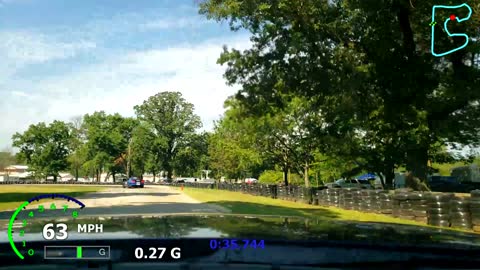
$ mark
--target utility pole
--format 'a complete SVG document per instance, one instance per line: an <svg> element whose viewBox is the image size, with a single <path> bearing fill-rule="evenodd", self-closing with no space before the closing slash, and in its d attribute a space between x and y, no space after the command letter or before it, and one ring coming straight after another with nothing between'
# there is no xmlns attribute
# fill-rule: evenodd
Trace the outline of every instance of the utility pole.
<svg viewBox="0 0 480 270"><path fill-rule="evenodd" d="M131 175L131 148L132 138L129 139L128 149L128 153L127 168L127 178L130 178L131 177L130 173Z"/></svg>

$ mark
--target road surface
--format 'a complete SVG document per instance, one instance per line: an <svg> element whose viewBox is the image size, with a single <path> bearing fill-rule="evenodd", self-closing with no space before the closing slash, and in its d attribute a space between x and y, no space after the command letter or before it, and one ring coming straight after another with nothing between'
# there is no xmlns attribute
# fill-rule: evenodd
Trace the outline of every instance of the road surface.
<svg viewBox="0 0 480 270"><path fill-rule="evenodd" d="M230 211L219 206L199 202L186 195L182 191L166 186L152 186L148 185L143 188L135 188L125 189L120 186L112 186L101 192L92 193L76 198L87 206L79 211L80 216L103 216L134 215L146 215L197 213L227 213ZM36 217L46 217L65 216L65 213L60 209L47 211L43 213L37 213ZM13 211L0 212L0 220L10 219ZM65 201L59 200L58 209ZM36 209L36 206L29 206L27 208ZM73 206L73 202L68 204Z"/></svg>

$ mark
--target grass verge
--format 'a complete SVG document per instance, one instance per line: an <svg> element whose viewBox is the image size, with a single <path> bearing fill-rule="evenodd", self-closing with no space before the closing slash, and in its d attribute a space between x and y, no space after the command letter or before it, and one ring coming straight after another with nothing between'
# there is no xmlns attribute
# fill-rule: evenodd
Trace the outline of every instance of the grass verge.
<svg viewBox="0 0 480 270"><path fill-rule="evenodd" d="M42 194L58 193L73 197L77 197L88 193L100 191L105 189L105 187L86 186L68 185L26 185L4 185L0 186L0 211L13 210L20 206L21 204L29 199Z"/></svg>
<svg viewBox="0 0 480 270"><path fill-rule="evenodd" d="M234 214L247 214L285 216L290 216L309 217L324 220L341 220L350 221L373 222L393 223L398 224L412 225L439 228L421 222L397 218L390 216L381 214L369 213L332 207L318 206L258 196L251 195L242 193L222 190L184 188L183 192L187 195L201 202L218 205L228 209ZM467 231L461 229L453 228L441 228L459 231Z"/></svg>

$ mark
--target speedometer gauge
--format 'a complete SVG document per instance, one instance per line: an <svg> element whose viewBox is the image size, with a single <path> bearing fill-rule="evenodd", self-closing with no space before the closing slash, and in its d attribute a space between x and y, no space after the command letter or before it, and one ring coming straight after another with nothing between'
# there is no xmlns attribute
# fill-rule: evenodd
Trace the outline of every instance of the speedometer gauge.
<svg viewBox="0 0 480 270"><path fill-rule="evenodd" d="M11 246L14 252L20 259L24 259L29 256L33 256L37 252L45 252L42 250L36 250L29 246L29 237L41 231L42 237L46 240L64 240L68 239L69 229L67 223L57 222L50 222L43 224L41 230L38 228L33 228L34 220L36 218L55 217L57 220L74 219L78 217L81 211L85 206L82 202L72 197L61 194L45 194L34 197L20 205L12 215L8 227L8 238ZM86 231L86 226L83 227Z"/></svg>

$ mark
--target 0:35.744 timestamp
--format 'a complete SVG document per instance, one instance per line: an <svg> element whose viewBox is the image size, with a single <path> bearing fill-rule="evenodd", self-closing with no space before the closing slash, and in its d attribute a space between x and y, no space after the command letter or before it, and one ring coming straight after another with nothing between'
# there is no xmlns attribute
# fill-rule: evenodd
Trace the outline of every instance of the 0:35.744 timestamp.
<svg viewBox="0 0 480 270"><path fill-rule="evenodd" d="M245 249L249 248L254 249L264 249L265 247L265 242L264 240L260 240L238 239L211 239L210 242L210 247L212 250L221 249Z"/></svg>

